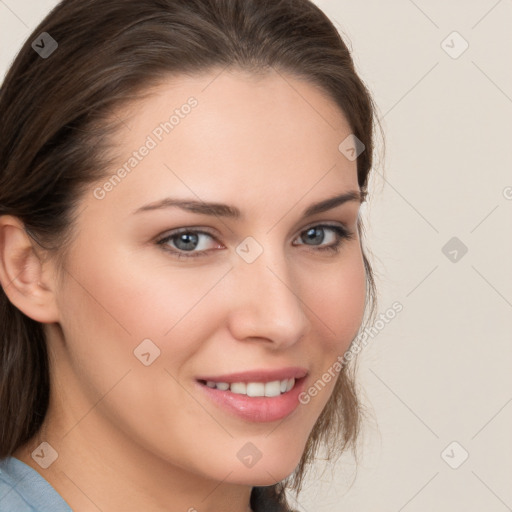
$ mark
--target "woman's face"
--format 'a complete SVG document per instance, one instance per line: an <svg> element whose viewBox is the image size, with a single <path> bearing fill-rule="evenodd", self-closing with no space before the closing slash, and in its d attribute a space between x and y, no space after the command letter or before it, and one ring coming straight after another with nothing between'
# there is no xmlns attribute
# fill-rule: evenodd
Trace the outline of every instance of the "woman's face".
<svg viewBox="0 0 512 512"><path fill-rule="evenodd" d="M64 277L56 289L59 328L47 324L54 360L53 377L66 385L52 391L61 398L69 429L82 429L104 458L117 451L135 452L207 478L251 485L269 485L288 476L298 464L310 432L332 393L335 378L324 378L317 394L300 403L297 397L334 368L361 326L365 299L365 274L357 227L360 201L349 199L331 208L303 215L313 205L358 190L356 160L347 158L338 146L352 133L348 123L334 103L317 86L274 72L261 77L219 70L208 74L171 80L158 87L156 94L116 113L123 123L115 138L117 159L105 179L91 187L78 208L77 235L66 262ZM281 384L261 384L296 377L291 391L265 398L242 394L281 393ZM204 381L242 382L227 390L209 388ZM336 229L353 233L352 239L339 235ZM171 199L191 204L170 206Z"/></svg>

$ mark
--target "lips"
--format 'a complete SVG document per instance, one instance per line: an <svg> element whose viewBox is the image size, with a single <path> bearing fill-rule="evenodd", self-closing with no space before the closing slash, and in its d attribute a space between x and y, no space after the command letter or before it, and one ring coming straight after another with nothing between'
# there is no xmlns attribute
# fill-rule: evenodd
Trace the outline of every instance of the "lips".
<svg viewBox="0 0 512 512"><path fill-rule="evenodd" d="M273 371L255 371L215 376L205 376L196 382L198 392L209 399L218 407L225 412L250 422L269 422L281 420L291 415L300 405L298 397L304 390L307 379L307 371L301 368L288 369ZM275 376L291 375L303 375L297 379L293 378L281 380L266 380L275 378ZM281 383L286 382L287 386L284 392L276 387L277 382ZM246 393L236 387L246 385ZM234 382L218 381L208 379L226 379ZM265 391L262 395L262 386ZM232 385L236 389L231 389Z"/></svg>

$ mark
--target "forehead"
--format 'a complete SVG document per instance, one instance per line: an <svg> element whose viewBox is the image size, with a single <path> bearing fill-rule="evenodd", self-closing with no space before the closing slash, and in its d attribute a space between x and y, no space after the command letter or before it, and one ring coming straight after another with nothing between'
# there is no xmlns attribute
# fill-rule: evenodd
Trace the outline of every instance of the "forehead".
<svg viewBox="0 0 512 512"><path fill-rule="evenodd" d="M105 181L117 174L123 177L112 180L106 199L122 210L164 197L166 193L201 199L232 203L235 197L241 208L280 205L285 206L309 194L311 201L350 189L357 189L357 163L348 159L339 151L339 145L351 132L348 122L336 103L319 87L304 80L275 70L256 75L247 72L218 69L205 74L192 76L181 75L164 80L151 90L151 94L115 113L122 121L121 128L114 136L116 159Z"/></svg>

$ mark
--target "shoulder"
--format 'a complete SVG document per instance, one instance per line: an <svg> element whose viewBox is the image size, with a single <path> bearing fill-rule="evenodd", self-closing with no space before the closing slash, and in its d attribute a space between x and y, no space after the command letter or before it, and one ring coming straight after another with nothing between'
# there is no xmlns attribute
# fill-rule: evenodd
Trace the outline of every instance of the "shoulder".
<svg viewBox="0 0 512 512"><path fill-rule="evenodd" d="M14 457L8 457L0 460L0 512L71 512L73 511L52 486L35 470L20 460Z"/></svg>

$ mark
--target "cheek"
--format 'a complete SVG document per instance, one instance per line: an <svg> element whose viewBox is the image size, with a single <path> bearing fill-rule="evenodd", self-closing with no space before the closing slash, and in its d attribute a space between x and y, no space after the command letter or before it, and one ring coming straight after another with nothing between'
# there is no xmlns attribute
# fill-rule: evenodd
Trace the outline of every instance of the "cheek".
<svg viewBox="0 0 512 512"><path fill-rule="evenodd" d="M128 342L132 349L144 339L148 338L161 341L174 337L175 332L185 323L190 327L190 318L194 317L199 308L204 315L204 310L197 307L213 284L218 280L218 276L198 271L176 267L172 268L161 264L155 266L155 261L148 258L141 258L136 254L112 246L101 251L89 249L89 258L83 253L74 260L70 272L73 278L62 292L60 308L73 327L81 320L81 331L74 329L78 333L85 331L93 331L109 337L109 344L116 345L116 340L121 340L121 348L125 349ZM190 347L190 341L179 337L176 342L181 346L176 346L177 352L182 348Z"/></svg>
<svg viewBox="0 0 512 512"><path fill-rule="evenodd" d="M174 459L186 461L190 454L190 435L197 437L212 428L211 419L197 402L184 390L187 384L183 376L187 361L202 347L202 342L209 337L211 303L201 300L220 276L194 276L194 271L165 273L164 269L153 268L147 272L134 273L133 261L108 256L108 251L94 257L77 259L69 270L71 275L59 296L62 328L67 346L67 363L62 365L71 384L66 391L78 409L77 417L83 416L94 402L99 404L88 417L88 422L95 422L100 416L110 420L100 424L115 426L157 453L173 454ZM143 353L149 353L150 365L143 364ZM133 352L147 339L143 351L137 350L140 360ZM221 276L225 271L216 272Z"/></svg>
<svg viewBox="0 0 512 512"><path fill-rule="evenodd" d="M327 266L322 270L312 274L312 279L304 284L304 302L311 310L311 320L317 327L323 341L323 349L331 358L333 353L339 354L346 350L359 329L363 318L366 298L366 275L360 247L355 244L339 259L338 263Z"/></svg>
<svg viewBox="0 0 512 512"><path fill-rule="evenodd" d="M116 389L116 393L123 394L123 389L130 390L129 396L123 397L124 403L147 404L148 410L159 411L159 403L179 403L186 396L177 381L187 378L188 362L204 348L205 340L212 338L212 332L218 325L219 315L223 312L215 308L215 286L226 272L225 268L217 268L208 272L197 269L187 269L146 262L144 258L137 260L137 255L116 252L116 247L109 247L102 251L97 247L72 260L69 269L70 276L58 297L61 314L61 324L68 349L66 355L69 360L70 371L75 375L80 386L87 391L89 399L96 401L126 373L131 372ZM190 411L190 399L180 405L181 412ZM190 412L197 414L197 409Z"/></svg>
<svg viewBox="0 0 512 512"><path fill-rule="evenodd" d="M308 358L315 370L301 399L305 418L305 424L308 420L311 428L331 396L342 367L343 356L359 331L364 314L366 295L366 275L361 249L354 244L335 265L314 274L314 280L304 282L303 294L305 303L309 308L311 321L315 328L315 336L311 337L307 347Z"/></svg>

